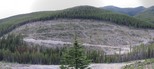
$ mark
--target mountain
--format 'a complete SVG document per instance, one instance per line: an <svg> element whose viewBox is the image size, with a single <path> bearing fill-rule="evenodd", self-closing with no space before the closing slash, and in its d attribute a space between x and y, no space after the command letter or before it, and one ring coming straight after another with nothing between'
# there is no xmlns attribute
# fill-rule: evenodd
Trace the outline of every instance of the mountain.
<svg viewBox="0 0 154 69"><path fill-rule="evenodd" d="M78 7L74 7L62 10L54 11L50 11L34 12L32 13L19 15L0 20L0 36L1 36L11 31L17 27L18 27L27 23L29 23L39 21L43 21L57 19L61 18L76 19L92 19L104 21L108 21L112 22L116 24L122 25L135 27L138 28L154 28L154 24L143 21L140 20L133 17L127 16L128 15L119 14L106 10L90 6L76 6Z"/></svg>
<svg viewBox="0 0 154 69"><path fill-rule="evenodd" d="M142 12L135 16L135 17L140 19L143 20L148 21L154 23L154 6L151 7L146 9Z"/></svg>
<svg viewBox="0 0 154 69"><path fill-rule="evenodd" d="M39 64L59 64L60 62L62 52L66 49L66 47L72 46L72 45L74 41L74 37L77 37L77 41L78 40L80 45L84 46L86 52L85 52L88 56L89 58L93 60L93 62L100 62L98 63L105 62L109 63L116 62L114 63L135 60L141 60L145 58L151 58L154 50L153 45L149 46L151 47L146 46L148 44L153 41L154 37L154 24L143 20L138 19L134 17L123 14L116 13L111 11L98 8L90 6L76 6L78 7L74 7L62 10L54 11L50 11L34 12L32 13L19 15L0 20L0 36L4 36L0 41L0 45L1 51L0 49L1 60L13 62ZM9 35L9 34L13 34L14 35ZM145 44L145 47L143 47L144 45ZM19 58L20 60L17 59Z"/></svg>
<svg viewBox="0 0 154 69"><path fill-rule="evenodd" d="M133 16L143 11L145 8L142 6L137 7L133 8L121 8L113 6L106 6L101 8L108 10L119 13L126 14L132 16Z"/></svg>

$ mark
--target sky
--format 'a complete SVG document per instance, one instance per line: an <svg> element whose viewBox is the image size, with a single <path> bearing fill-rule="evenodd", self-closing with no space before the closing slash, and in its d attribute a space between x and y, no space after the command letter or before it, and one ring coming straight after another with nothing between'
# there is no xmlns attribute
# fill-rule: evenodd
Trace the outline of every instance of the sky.
<svg viewBox="0 0 154 69"><path fill-rule="evenodd" d="M101 7L111 5L119 7L133 7L142 6L149 7L154 5L154 0L0 0L0 19L8 17L15 15L28 13L32 12L41 11L45 11L58 10L67 8L81 5L88 5L97 7Z"/></svg>

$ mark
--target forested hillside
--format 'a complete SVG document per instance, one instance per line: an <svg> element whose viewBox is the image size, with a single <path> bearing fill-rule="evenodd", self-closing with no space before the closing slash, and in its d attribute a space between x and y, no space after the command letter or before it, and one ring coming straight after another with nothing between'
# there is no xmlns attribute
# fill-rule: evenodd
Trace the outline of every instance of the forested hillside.
<svg viewBox="0 0 154 69"><path fill-rule="evenodd" d="M89 6L78 6L76 7L70 8L62 10L56 11L52 11L36 12L27 14L19 15L0 20L0 36L1 36L11 31L15 28L24 24L37 21L42 21L55 19L62 18L68 18L75 19L73 18L80 19L93 19L105 21L110 21L117 24L122 25L130 26L138 28L154 28L154 24L148 22L142 21L132 17L125 15L114 13L113 12L101 9Z"/></svg>
<svg viewBox="0 0 154 69"><path fill-rule="evenodd" d="M0 38L0 61L14 62L23 63L28 64L26 63L35 64L60 64L60 60L62 57L62 53L69 48L69 46L61 48L51 49L53 48L41 47L36 45L32 45L30 46L24 42L21 35L9 35L5 37L4 36L1 40ZM121 54L105 55L107 54L103 52L105 51L96 50L92 50L84 48L84 51L88 59L91 59L93 63L112 63L123 62L135 60L138 60L150 58L154 58L154 44L151 44L147 46L146 45L142 45L137 47L133 47L133 50L129 53L125 54ZM119 50L119 53L121 53L121 50Z"/></svg>
<svg viewBox="0 0 154 69"><path fill-rule="evenodd" d="M135 16L135 17L140 19L143 20L154 23L154 6L151 7L146 9L142 12Z"/></svg>
<svg viewBox="0 0 154 69"><path fill-rule="evenodd" d="M90 59L92 63L115 63L131 61L136 60L140 60L150 58L154 58L154 44L152 43L154 34L153 31L154 27L154 23L142 20L129 16L122 14L115 13L107 10L102 9L89 6L79 6L75 7L62 10L54 11L35 12L33 13L19 15L0 20L0 37L1 35L0 44L0 61L13 62L28 64L61 64L61 60L63 56L63 52L68 50L69 52L69 49L74 51L73 48L71 49L72 43L74 37L75 35L78 39L79 37L79 43L83 49L84 53L84 56L88 59ZM109 50L111 53L108 54ZM22 34L23 35L18 35L18 34ZM114 52L112 53L112 51L116 51ZM81 37L83 40L80 39ZM83 42L83 44L81 43L80 42ZM144 43L141 45L139 44Z"/></svg>
<svg viewBox="0 0 154 69"><path fill-rule="evenodd" d="M133 8L121 8L113 6L106 6L101 8L108 10L119 13L126 14L132 16L133 16L143 11L144 10L146 9L142 6L137 7Z"/></svg>

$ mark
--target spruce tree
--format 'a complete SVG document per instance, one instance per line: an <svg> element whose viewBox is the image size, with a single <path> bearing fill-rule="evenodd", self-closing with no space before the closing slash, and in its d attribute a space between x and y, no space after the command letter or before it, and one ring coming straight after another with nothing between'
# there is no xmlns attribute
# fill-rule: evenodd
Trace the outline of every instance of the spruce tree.
<svg viewBox="0 0 154 69"><path fill-rule="evenodd" d="M83 69L87 67L88 67L88 66L90 62L89 58L88 60L87 57L85 54L85 52L83 46L79 45L78 41L75 39L75 41L73 45L73 47L69 48L62 54L62 58L61 63L62 61L61 69L66 69L70 68L77 69Z"/></svg>

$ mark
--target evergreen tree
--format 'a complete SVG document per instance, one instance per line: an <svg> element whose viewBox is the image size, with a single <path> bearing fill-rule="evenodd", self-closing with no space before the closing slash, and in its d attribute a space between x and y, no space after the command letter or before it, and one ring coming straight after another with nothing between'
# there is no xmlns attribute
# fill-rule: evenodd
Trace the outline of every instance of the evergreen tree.
<svg viewBox="0 0 154 69"><path fill-rule="evenodd" d="M83 69L87 67L88 67L88 66L90 62L89 58L88 60L87 57L85 54L85 52L83 46L79 45L78 41L75 39L75 41L73 45L74 46L68 49L62 54L62 58L61 63L62 61L61 69L75 68L76 69Z"/></svg>

